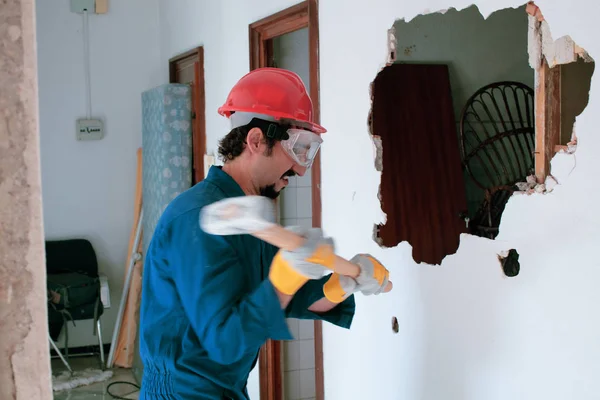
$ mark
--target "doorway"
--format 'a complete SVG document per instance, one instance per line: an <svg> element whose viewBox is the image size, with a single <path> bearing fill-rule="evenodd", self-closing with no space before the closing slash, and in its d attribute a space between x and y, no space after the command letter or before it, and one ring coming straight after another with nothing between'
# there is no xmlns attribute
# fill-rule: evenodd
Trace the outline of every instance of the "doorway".
<svg viewBox="0 0 600 400"><path fill-rule="evenodd" d="M189 84L192 88L192 170L192 186L204 179L205 174L204 167L204 155L206 151L205 99L204 66L204 50L202 46L177 56L169 60L169 67L170 83Z"/></svg>
<svg viewBox="0 0 600 400"><path fill-rule="evenodd" d="M285 68L297 73L304 82L313 102L315 118L319 124L318 36L318 0L308 0L251 24L249 28L250 40L250 70L265 67ZM322 322L318 321L287 319L290 330L295 339L283 342L270 340L261 348L259 367L261 400L276 400L285 398L287 400L310 398L323 399L324 385L323 375ZM298 225L309 227L321 227L320 158L318 154L309 173L302 177L291 178L290 183L283 193L279 202L279 220L283 226Z"/></svg>

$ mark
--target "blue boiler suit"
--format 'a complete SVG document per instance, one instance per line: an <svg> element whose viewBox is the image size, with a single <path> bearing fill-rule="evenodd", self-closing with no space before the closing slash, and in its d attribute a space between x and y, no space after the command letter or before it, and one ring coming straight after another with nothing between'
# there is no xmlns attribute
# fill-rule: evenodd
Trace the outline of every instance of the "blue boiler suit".
<svg viewBox="0 0 600 400"><path fill-rule="evenodd" d="M168 399L189 400L211 399L218 400L227 399L244 400L249 398L246 387L249 374L256 364L260 348L267 339L292 340L285 318L319 319L349 329L355 310L354 296L350 297L327 313L317 314L309 311L308 307L323 296L322 286L330 276L307 282L296 294L286 309L282 310L274 288L268 277L271 261L278 249L250 235L214 236L203 232L199 225L199 212L203 206L225 198L245 195L237 183L219 167L212 166L207 178L180 195L169 204L158 222L145 258L140 313L140 353L144 366L140 400Z"/></svg>

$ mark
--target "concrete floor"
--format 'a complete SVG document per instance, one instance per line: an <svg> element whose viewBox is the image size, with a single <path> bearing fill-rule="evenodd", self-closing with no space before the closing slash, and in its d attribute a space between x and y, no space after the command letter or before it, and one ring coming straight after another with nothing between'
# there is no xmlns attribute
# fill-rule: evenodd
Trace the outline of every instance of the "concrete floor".
<svg viewBox="0 0 600 400"><path fill-rule="evenodd" d="M114 382L130 382L138 385L130 369L116 368L113 371L113 376L108 381L94 383L86 386L81 386L74 389L58 392L54 392L54 400L76 400L95 399L110 400L115 399L107 393L107 386ZM74 371L80 371L89 368L99 368L99 356L85 356L83 357L69 357L69 363ZM129 384L115 384L110 389L112 394L129 399L138 399L139 389ZM67 370L60 359L51 359L52 375L57 375Z"/></svg>

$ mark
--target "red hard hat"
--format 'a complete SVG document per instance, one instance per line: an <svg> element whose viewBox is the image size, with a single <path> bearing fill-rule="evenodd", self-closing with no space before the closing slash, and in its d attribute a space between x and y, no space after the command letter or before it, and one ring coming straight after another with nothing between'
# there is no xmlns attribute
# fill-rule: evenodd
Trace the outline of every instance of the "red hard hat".
<svg viewBox="0 0 600 400"><path fill-rule="evenodd" d="M292 120L318 134L325 133L326 129L314 122L313 105L305 86L300 77L294 72L278 68L260 68L252 71L240 79L232 89L225 103L218 110L219 114L228 117L235 111L262 114L271 116L276 119L285 119Z"/></svg>

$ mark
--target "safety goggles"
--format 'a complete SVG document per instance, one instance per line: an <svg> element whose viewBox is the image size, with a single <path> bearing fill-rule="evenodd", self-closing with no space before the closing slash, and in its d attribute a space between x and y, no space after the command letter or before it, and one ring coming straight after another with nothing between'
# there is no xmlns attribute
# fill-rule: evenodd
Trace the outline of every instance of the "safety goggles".
<svg viewBox="0 0 600 400"><path fill-rule="evenodd" d="M323 140L319 135L307 130L299 128L292 128L285 124L281 124L254 117L246 126L250 128L255 127L260 127L267 137L274 139L279 140L287 154L299 165L306 168L310 168L317 154Z"/></svg>
<svg viewBox="0 0 600 400"><path fill-rule="evenodd" d="M287 129L288 139L281 141L282 146L289 156L299 165L306 168L310 168L318 152L323 141L320 136L312 132L306 130L294 128Z"/></svg>

